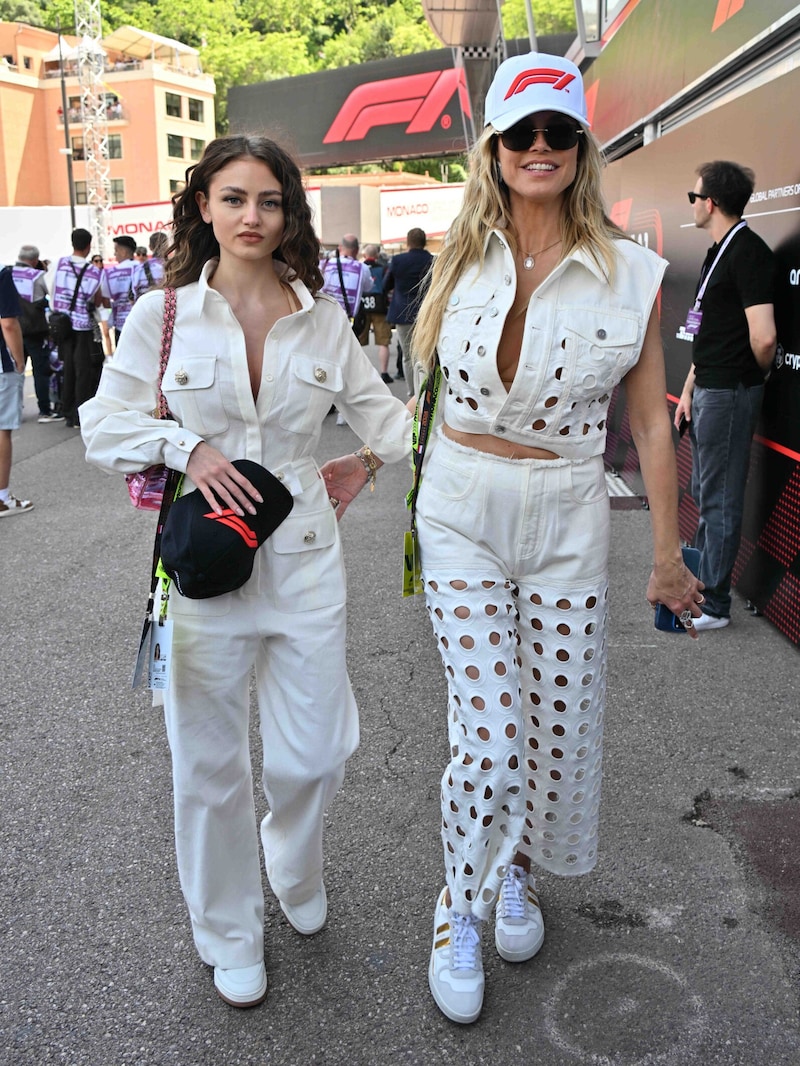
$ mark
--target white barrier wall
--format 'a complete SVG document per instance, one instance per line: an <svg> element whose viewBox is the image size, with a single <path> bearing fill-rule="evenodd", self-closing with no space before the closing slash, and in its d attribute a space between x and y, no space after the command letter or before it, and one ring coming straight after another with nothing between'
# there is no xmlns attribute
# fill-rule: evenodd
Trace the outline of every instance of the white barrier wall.
<svg viewBox="0 0 800 1066"><path fill-rule="evenodd" d="M422 228L429 237L444 236L460 207L463 197L463 184L455 184L380 188L380 239L382 244L405 246L406 233L413 227ZM69 253L72 227L69 208L64 206L0 208L0 264L13 263L22 244L33 244L38 247L42 258L52 260ZM116 206L112 208L107 258L114 257L111 242L118 235L132 236L137 243L146 247L152 233L168 226L173 208L170 201L154 203ZM322 199L320 186L311 186L307 190L316 232L322 233ZM82 205L76 208L76 225L91 229L89 207Z"/></svg>
<svg viewBox="0 0 800 1066"><path fill-rule="evenodd" d="M428 238L445 236L463 201L463 183L448 184L382 188L380 192L381 240L382 245L405 244L407 232L412 228L418 227L425 231Z"/></svg>
<svg viewBox="0 0 800 1066"><path fill-rule="evenodd" d="M0 208L0 266L15 262L20 248L26 243L39 247L41 258L52 260L70 253L72 225L69 206L47 206L43 207L12 207ZM172 214L172 205L170 201L132 205L119 205L112 208L106 257L113 260L112 242L115 236L125 235L133 237L137 244L147 247L151 233L168 227ZM321 200L319 186L307 189L316 232L320 233ZM89 207L82 205L75 208L75 226L91 229Z"/></svg>

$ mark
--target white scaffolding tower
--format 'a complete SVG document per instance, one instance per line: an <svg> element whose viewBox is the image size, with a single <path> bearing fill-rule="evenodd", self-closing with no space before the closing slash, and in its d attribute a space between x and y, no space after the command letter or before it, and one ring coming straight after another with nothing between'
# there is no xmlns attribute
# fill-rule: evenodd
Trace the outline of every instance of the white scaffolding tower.
<svg viewBox="0 0 800 1066"><path fill-rule="evenodd" d="M106 258L111 214L111 192L104 76L105 54L101 45L102 29L100 0L74 0L76 34L80 40L78 47L78 64L87 194L93 239L93 252Z"/></svg>

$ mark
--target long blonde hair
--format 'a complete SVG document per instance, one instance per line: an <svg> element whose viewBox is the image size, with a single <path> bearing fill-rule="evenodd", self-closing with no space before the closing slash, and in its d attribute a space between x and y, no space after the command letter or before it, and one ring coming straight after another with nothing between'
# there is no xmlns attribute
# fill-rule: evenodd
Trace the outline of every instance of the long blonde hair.
<svg viewBox="0 0 800 1066"><path fill-rule="evenodd" d="M504 231L514 250L518 248L516 232L511 214L507 188L500 177L496 155L496 130L489 124L470 153L470 164L462 208L450 228L444 247L434 263L429 289L421 307L413 333L413 346L416 357L427 370L433 365L443 315L449 298L456 284L467 268L476 263L483 265L487 233L493 229ZM562 259L578 247L584 248L611 280L616 262L614 240L625 234L606 217L602 193L602 153L596 140L588 130L579 140L576 178L565 194L561 219Z"/></svg>

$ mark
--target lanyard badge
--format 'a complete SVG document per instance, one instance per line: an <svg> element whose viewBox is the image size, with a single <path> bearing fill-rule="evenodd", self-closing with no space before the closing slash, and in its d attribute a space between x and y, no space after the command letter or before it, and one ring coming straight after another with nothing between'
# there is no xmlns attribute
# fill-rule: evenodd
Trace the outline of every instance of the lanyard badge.
<svg viewBox="0 0 800 1066"><path fill-rule="evenodd" d="M712 274L730 243L739 231L747 226L746 220L742 220L730 230L718 250L698 290L693 308L688 311L686 321L675 335L677 339L691 343L699 332L703 315L701 308L701 303L710 280Z"/></svg>
<svg viewBox="0 0 800 1066"><path fill-rule="evenodd" d="M692 343L695 337L699 332L702 321L703 314L698 303L693 308L688 311L686 321L680 328L676 334L677 339Z"/></svg>

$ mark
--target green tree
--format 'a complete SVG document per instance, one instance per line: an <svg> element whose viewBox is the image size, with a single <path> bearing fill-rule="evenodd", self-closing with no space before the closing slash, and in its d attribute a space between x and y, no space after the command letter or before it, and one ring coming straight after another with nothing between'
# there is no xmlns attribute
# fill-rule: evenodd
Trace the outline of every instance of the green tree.
<svg viewBox="0 0 800 1066"><path fill-rule="evenodd" d="M534 28L537 36L572 32L576 32L576 18L573 0L531 0L531 6L534 19ZM528 29L525 0L506 0L501 9L504 33L507 39L528 37Z"/></svg>
<svg viewBox="0 0 800 1066"><path fill-rule="evenodd" d="M0 21L7 22L22 22L34 26L44 26L44 11L41 3L36 0L0 0Z"/></svg>

